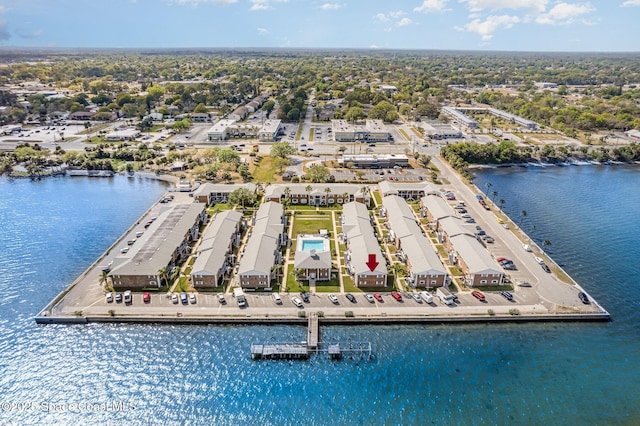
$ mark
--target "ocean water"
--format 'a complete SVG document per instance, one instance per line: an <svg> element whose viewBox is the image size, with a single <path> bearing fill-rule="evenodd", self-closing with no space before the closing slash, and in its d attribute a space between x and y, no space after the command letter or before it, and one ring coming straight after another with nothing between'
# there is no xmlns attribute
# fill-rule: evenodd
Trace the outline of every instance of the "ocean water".
<svg viewBox="0 0 640 426"><path fill-rule="evenodd" d="M346 359L335 363L319 355L308 361L251 361L248 348L252 342L305 340L306 328L291 326L170 326L93 324L80 326L37 326L32 317L101 253L166 189L158 183L148 180L63 178L37 182L0 180L0 424L51 424L162 425L185 424L273 425L470 424L527 425L550 424L640 424L640 332L638 308L640 297L639 245L640 169L632 167L561 167L527 170L516 168L481 171L476 182L484 190L487 181L505 202L504 209L526 230L534 224L533 239L552 241L546 251L610 311L614 319L608 323L569 323L439 326L321 327L323 341L371 341L375 353L372 359Z"/></svg>

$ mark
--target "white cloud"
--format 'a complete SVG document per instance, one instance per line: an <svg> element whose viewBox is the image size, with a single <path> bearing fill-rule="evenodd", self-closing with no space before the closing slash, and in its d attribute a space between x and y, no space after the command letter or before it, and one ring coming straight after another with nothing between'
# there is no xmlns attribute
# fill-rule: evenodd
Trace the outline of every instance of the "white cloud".
<svg viewBox="0 0 640 426"><path fill-rule="evenodd" d="M386 13L379 13L375 15L374 19L380 22L385 22L383 23L391 22L397 27L401 27L409 25L412 23L412 20L406 16L408 13L402 10L392 11ZM392 29L388 27L383 30L389 33Z"/></svg>
<svg viewBox="0 0 640 426"><path fill-rule="evenodd" d="M504 15L497 16L493 15L490 15L483 21L476 19L468 23L463 27L456 27L457 30L476 33L481 36L483 41L487 41L493 39L493 33L500 29L509 29L515 24L521 22L520 18L516 16Z"/></svg>
<svg viewBox="0 0 640 426"><path fill-rule="evenodd" d="M536 22L540 24L563 25L567 25L573 23L578 18L593 12L595 10L589 3L581 4L571 4L563 2L558 3L546 13L542 14L536 18ZM583 23L587 23L584 20Z"/></svg>
<svg viewBox="0 0 640 426"><path fill-rule="evenodd" d="M544 12L548 3L548 0L459 0L460 3L466 3L472 12L476 12L488 9L493 10L499 10L504 9L517 10L524 9L540 13Z"/></svg>
<svg viewBox="0 0 640 426"><path fill-rule="evenodd" d="M325 3L321 5L321 9L324 10L336 10L341 8L342 6L341 4L337 3Z"/></svg>
<svg viewBox="0 0 640 426"><path fill-rule="evenodd" d="M621 7L627 7L640 6L640 0L628 0L621 4Z"/></svg>
<svg viewBox="0 0 640 426"><path fill-rule="evenodd" d="M259 28L261 27L257 28L257 31L259 35L264 35L269 33L269 31L267 29L263 28Z"/></svg>
<svg viewBox="0 0 640 426"><path fill-rule="evenodd" d="M252 11L256 11L272 9L271 2L283 3L287 3L289 1L287 0L251 0L249 1L253 4L252 5L249 10Z"/></svg>
<svg viewBox="0 0 640 426"><path fill-rule="evenodd" d="M414 12L425 13L446 12L452 9L446 9L447 1L449 0L424 0L422 5L418 6L413 9Z"/></svg>

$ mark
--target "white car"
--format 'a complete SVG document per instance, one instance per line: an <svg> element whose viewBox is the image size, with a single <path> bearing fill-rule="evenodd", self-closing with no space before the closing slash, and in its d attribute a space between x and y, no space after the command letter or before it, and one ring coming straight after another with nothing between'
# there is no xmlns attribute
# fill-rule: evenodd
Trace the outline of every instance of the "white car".
<svg viewBox="0 0 640 426"><path fill-rule="evenodd" d="M191 304L196 304L196 297L194 293L191 293L189 296L189 300Z"/></svg>
<svg viewBox="0 0 640 426"><path fill-rule="evenodd" d="M132 295L131 291L128 290L124 292L124 301L127 305L128 304L132 303Z"/></svg>
<svg viewBox="0 0 640 426"><path fill-rule="evenodd" d="M107 293L105 296L105 301L108 303L112 303L113 301L113 294L111 293Z"/></svg>
<svg viewBox="0 0 640 426"><path fill-rule="evenodd" d="M338 298L333 294L329 294L328 297L331 302L337 305L339 302Z"/></svg>
<svg viewBox="0 0 640 426"><path fill-rule="evenodd" d="M374 303L375 301L374 297L371 294L367 293L366 292L365 297L370 303Z"/></svg>
<svg viewBox="0 0 640 426"><path fill-rule="evenodd" d="M302 301L297 297L292 297L291 300L293 304L297 307L303 307Z"/></svg>
<svg viewBox="0 0 640 426"><path fill-rule="evenodd" d="M173 304L177 304L178 302L178 296L176 294L172 294L171 296L171 300Z"/></svg>
<svg viewBox="0 0 640 426"><path fill-rule="evenodd" d="M539 257L535 256L534 255L534 260L539 264L541 265L545 263L543 259Z"/></svg>
<svg viewBox="0 0 640 426"><path fill-rule="evenodd" d="M272 293L272 298L276 304L280 305L282 304L282 300L281 296L277 293Z"/></svg>
<svg viewBox="0 0 640 426"><path fill-rule="evenodd" d="M124 254L128 253L129 249L129 247L124 247L119 251L123 254Z"/></svg>
<svg viewBox="0 0 640 426"><path fill-rule="evenodd" d="M413 293L412 295L414 299L415 300L417 301L415 302L421 303L419 304L423 303L420 294L416 293Z"/></svg>

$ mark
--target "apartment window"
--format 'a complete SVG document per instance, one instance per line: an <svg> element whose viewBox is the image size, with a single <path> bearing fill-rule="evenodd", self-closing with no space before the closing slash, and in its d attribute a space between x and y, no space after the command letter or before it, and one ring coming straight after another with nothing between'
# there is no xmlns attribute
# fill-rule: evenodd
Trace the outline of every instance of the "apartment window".
<svg viewBox="0 0 640 426"><path fill-rule="evenodd" d="M492 280L491 283L494 284L498 284L499 282L499 280Z"/></svg>
<svg viewBox="0 0 640 426"><path fill-rule="evenodd" d="M486 284L487 282L487 280L480 280L480 284Z"/></svg>
<svg viewBox="0 0 640 426"><path fill-rule="evenodd" d="M437 281L435 280L431 280L430 283L432 285L436 285L437 283Z"/></svg>
<svg viewBox="0 0 640 426"><path fill-rule="evenodd" d="M424 280L420 280L419 283L420 284L425 284L425 281Z"/></svg>
<svg viewBox="0 0 640 426"><path fill-rule="evenodd" d="M149 282L149 286L156 286L157 284L157 282L153 280L150 280Z"/></svg>

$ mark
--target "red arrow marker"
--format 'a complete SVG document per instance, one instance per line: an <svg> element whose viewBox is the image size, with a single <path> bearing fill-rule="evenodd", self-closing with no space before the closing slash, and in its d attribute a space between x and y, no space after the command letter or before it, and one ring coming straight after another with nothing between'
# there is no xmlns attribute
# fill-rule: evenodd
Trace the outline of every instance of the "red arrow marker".
<svg viewBox="0 0 640 426"><path fill-rule="evenodd" d="M369 254L368 257L368 262L365 264L369 267L370 271L374 271L375 269L379 264L380 263L376 261L376 254Z"/></svg>

